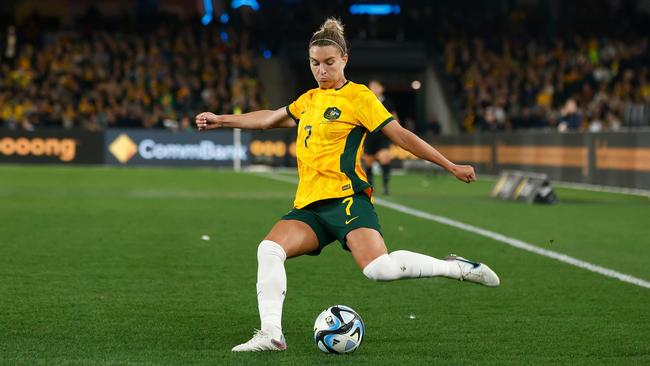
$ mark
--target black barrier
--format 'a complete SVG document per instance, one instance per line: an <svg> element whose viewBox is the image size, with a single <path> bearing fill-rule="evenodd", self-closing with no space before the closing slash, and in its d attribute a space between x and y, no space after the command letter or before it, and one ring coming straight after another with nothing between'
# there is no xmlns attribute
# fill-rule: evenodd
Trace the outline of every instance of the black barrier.
<svg viewBox="0 0 650 366"><path fill-rule="evenodd" d="M176 133L153 130L110 130L105 133L105 163L111 165L167 166L232 166L234 157L238 154L242 165L249 164L248 152L250 137L250 133L242 131L241 136L241 147L237 152L233 142L233 130L228 129L203 133L194 132Z"/></svg>
<svg viewBox="0 0 650 366"><path fill-rule="evenodd" d="M10 130L0 129L0 163L41 164L100 164L104 162L103 149L103 133L71 130L46 129L35 131Z"/></svg>
<svg viewBox="0 0 650 366"><path fill-rule="evenodd" d="M475 166L479 176L483 174L498 174L504 170L519 170L546 174L550 180L646 189L650 189L650 132L602 133L595 134L575 133L534 132L524 133L477 134L452 136L438 136L428 141L452 161L459 163L469 163ZM250 149L252 163L270 165L295 166L295 129L253 132ZM401 167L404 161L417 159L415 156L392 144L390 150L394 167Z"/></svg>
<svg viewBox="0 0 650 366"><path fill-rule="evenodd" d="M428 141L451 160L458 163L472 163L479 174L498 174L504 170L517 170L547 174L550 180L645 189L650 189L650 132L636 132L586 134L580 133L524 133L478 134L454 136L439 136ZM0 162L23 163L97 164L124 165L232 166L235 150L232 130L222 130L203 133L176 133L160 130L111 130L101 133L66 130L40 130L36 132L0 130ZM295 129L280 129L268 131L241 131L241 164L264 164L278 166L295 166ZM390 150L394 166L399 167L403 161L416 159L413 155L392 144Z"/></svg>
<svg viewBox="0 0 650 366"><path fill-rule="evenodd" d="M439 137L428 141L455 162L470 163L477 166L478 173L497 174L504 170L519 170L547 174L549 180L645 189L650 189L650 132L598 133L521 133L481 134L452 137Z"/></svg>

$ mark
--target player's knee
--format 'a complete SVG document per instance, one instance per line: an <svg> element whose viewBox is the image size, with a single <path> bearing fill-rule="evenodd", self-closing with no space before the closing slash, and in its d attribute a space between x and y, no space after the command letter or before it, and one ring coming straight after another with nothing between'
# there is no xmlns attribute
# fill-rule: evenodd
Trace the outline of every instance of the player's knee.
<svg viewBox="0 0 650 366"><path fill-rule="evenodd" d="M263 240L258 246L257 255L258 259L268 256L272 256L277 257L283 261L286 260L286 254L283 248L277 243L273 241L269 240Z"/></svg>
<svg viewBox="0 0 650 366"><path fill-rule="evenodd" d="M368 278L375 281L389 281L396 280L401 278L401 271L398 264L387 254L385 254L378 257L368 264L363 270L364 275Z"/></svg>

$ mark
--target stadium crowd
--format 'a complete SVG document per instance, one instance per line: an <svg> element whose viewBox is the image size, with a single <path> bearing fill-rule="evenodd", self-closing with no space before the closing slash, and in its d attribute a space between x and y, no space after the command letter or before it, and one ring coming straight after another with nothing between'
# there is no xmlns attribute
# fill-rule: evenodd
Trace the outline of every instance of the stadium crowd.
<svg viewBox="0 0 650 366"><path fill-rule="evenodd" d="M198 111L207 110L224 113L241 112L260 109L264 103L261 87L248 48L248 32L229 32L219 27L203 27L200 22L184 23L172 18L157 22L145 32L118 25L118 30L99 26L87 27L83 21L72 29L43 32L29 41L20 41L20 30L11 26L2 32L2 56L0 64L0 126L30 130L47 126L79 127L91 130L99 130L111 127L164 127L177 130L192 129L191 119Z"/></svg>
<svg viewBox="0 0 650 366"><path fill-rule="evenodd" d="M650 101L650 51L647 38L640 38L628 43L620 39L594 38L584 38L577 36L568 41L556 40L550 43L514 38L502 38L500 42L490 43L480 37L469 40L450 40L444 45L444 66L459 109L463 110L463 128L467 131L494 131L533 128L556 128L560 130L616 131L622 127L623 120L629 125L647 124Z"/></svg>
<svg viewBox="0 0 650 366"><path fill-rule="evenodd" d="M0 126L30 129L47 126L81 127L92 130L114 127L165 127L175 129L190 128L190 117L199 110L222 112L252 111L266 105L263 91L252 60L259 52L261 42L277 53L291 36L306 34L321 21L323 14L341 14L351 43L353 55L355 40L417 41L428 48L444 80L443 86L462 130L466 132L541 129L593 131L614 131L624 127L650 126L650 46L648 42L650 14L638 12L634 1L580 0L557 3L556 15L549 9L525 10L480 0L422 2L415 0L402 0L401 14L383 17L349 14L344 2L286 1L263 1L264 11L247 13L239 22L226 27L215 22L206 27L197 18L183 22L173 17L161 18L144 29L127 22L112 22L96 14L79 21L71 29L30 32L29 20L15 28L0 29ZM409 123L421 129L428 126L426 120Z"/></svg>
<svg viewBox="0 0 650 366"><path fill-rule="evenodd" d="M440 60L438 69L444 77L448 96L463 131L502 131L526 129L558 129L562 131L614 131L625 127L650 126L650 50L648 39L650 19L649 14L638 10L638 2L601 0L541 1L527 8L519 6L504 6L504 2L477 0L427 2L402 0L400 15L381 17L362 15L353 17L347 28L354 53L354 40L417 41L427 46L434 59ZM307 14L343 14L346 10L333 2L312 3L304 1L289 9L282 7L269 12L261 24L268 29L270 23L283 24L282 34L302 33L309 24L297 21ZM421 127L427 122L419 121L417 125Z"/></svg>

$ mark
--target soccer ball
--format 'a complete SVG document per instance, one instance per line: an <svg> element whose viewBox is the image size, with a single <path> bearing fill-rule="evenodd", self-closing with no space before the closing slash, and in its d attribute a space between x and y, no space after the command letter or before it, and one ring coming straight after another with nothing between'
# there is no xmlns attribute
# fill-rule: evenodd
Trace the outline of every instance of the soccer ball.
<svg viewBox="0 0 650 366"><path fill-rule="evenodd" d="M321 312L317 318L314 325L314 339L319 349L326 353L342 354L354 352L360 345L365 332L365 326L361 317L352 309L343 305L335 305Z"/></svg>

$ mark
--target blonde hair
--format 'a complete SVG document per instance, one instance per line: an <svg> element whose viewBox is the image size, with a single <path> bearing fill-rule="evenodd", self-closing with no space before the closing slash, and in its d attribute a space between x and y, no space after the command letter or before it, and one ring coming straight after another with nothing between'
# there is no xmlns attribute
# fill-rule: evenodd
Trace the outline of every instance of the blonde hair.
<svg viewBox="0 0 650 366"><path fill-rule="evenodd" d="M318 31L314 32L310 41L309 46L323 46L334 45L338 47L342 56L348 53L347 43L345 39L344 28L339 19L331 18L327 18Z"/></svg>

